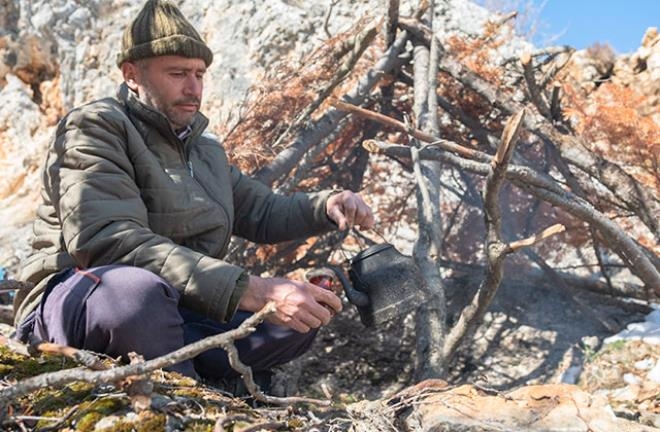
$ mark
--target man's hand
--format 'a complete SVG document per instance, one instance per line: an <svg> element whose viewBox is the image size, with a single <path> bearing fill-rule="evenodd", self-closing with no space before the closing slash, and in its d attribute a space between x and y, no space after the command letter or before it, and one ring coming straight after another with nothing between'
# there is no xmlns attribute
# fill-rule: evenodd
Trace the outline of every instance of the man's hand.
<svg viewBox="0 0 660 432"><path fill-rule="evenodd" d="M342 231L357 225L364 229L369 229L373 227L375 220L371 209L364 201L360 195L349 191L343 191L343 192L333 195L327 200L326 207L326 212L329 218L335 222Z"/></svg>
<svg viewBox="0 0 660 432"><path fill-rule="evenodd" d="M250 276L247 289L239 303L239 309L255 312L261 309L267 302L271 301L275 302L276 312L266 319L272 323L287 326L301 333L305 333L312 329L329 323L333 314L325 305L335 312L340 312L342 308L341 300L331 291L309 283L281 278L262 278L254 276Z"/></svg>

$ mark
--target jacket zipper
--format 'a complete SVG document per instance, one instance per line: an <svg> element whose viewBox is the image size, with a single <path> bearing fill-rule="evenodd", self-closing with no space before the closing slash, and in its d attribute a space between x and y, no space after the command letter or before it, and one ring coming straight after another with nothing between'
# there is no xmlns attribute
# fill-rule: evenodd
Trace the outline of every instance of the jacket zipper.
<svg viewBox="0 0 660 432"><path fill-rule="evenodd" d="M189 171L191 178L195 179L194 174L193 166L192 161L188 160L187 163Z"/></svg>
<svg viewBox="0 0 660 432"><path fill-rule="evenodd" d="M207 189L194 175L194 171L193 164L189 157L189 151L183 152L183 145L180 145L180 151L181 157L188 169L188 171L193 181L203 190L210 200L214 202L221 208L225 215L228 223L231 222L231 218L229 217L229 213L223 204L214 197ZM231 239L232 233L232 226L227 226L228 233L225 237L221 251L225 251L227 248ZM193 136L189 136L188 139L193 139ZM182 140L178 139L180 143L183 144Z"/></svg>

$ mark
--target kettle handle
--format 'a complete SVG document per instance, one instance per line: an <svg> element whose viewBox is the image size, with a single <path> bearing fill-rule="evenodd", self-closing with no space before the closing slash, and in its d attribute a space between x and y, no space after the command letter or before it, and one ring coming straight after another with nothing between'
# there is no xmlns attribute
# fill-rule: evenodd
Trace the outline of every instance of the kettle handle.
<svg viewBox="0 0 660 432"><path fill-rule="evenodd" d="M369 298L366 293L357 290L353 287L351 283L345 275L343 270L339 267L334 265L327 265L327 268L331 269L336 275L342 285L348 299L351 303L358 307L364 307L369 306L370 302Z"/></svg>

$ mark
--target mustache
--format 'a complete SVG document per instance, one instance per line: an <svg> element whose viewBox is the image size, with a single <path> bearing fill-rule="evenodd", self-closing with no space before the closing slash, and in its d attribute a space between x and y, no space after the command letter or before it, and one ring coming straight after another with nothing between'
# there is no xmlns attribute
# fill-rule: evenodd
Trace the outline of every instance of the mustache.
<svg viewBox="0 0 660 432"><path fill-rule="evenodd" d="M190 98L185 98L177 100L173 103L176 105L185 104L194 104L198 106L202 103L201 102L200 98L194 97L188 97Z"/></svg>

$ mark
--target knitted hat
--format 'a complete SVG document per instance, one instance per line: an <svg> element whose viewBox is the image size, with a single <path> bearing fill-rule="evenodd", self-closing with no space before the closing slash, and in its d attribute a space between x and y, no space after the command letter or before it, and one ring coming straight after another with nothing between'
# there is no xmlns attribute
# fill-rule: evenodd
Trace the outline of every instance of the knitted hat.
<svg viewBox="0 0 660 432"><path fill-rule="evenodd" d="M175 5L167 1L155 0L148 0L133 22L126 29L123 35L121 52L117 56L117 66L127 61L132 61L150 57L165 55L177 55L190 58L199 58L204 60L206 67L210 65L213 59L212 52L194 28Z"/></svg>

